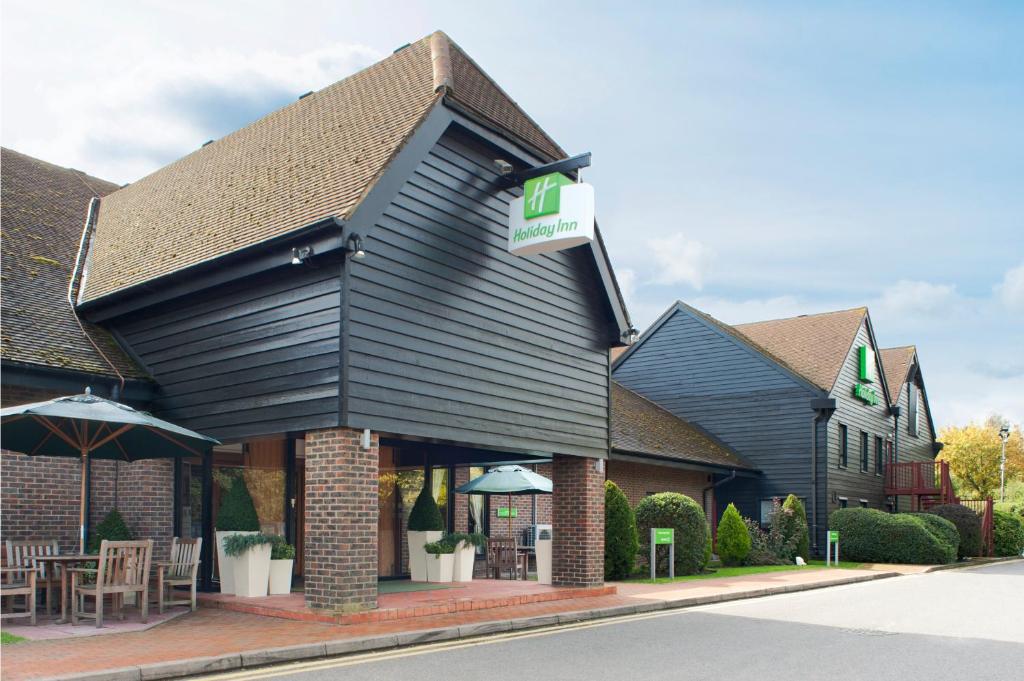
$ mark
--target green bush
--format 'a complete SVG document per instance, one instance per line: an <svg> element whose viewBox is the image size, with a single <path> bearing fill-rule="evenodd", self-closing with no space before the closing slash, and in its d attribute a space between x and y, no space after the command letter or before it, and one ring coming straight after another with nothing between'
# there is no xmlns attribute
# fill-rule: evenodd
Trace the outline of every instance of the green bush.
<svg viewBox="0 0 1024 681"><path fill-rule="evenodd" d="M982 555L982 519L974 510L960 504L945 504L933 507L927 512L949 520L955 525L960 536L960 541L957 553L958 558Z"/></svg>
<svg viewBox="0 0 1024 681"><path fill-rule="evenodd" d="M606 580L619 580L627 578L634 571L639 543L635 515L624 493L612 480L606 480L605 485L605 531L604 554L604 575Z"/></svg>
<svg viewBox="0 0 1024 681"><path fill-rule="evenodd" d="M416 499L408 521L408 531L442 531L444 527L442 516L435 500L428 486L424 486Z"/></svg>
<svg viewBox="0 0 1024 681"><path fill-rule="evenodd" d="M228 556L236 557L244 554L252 548L263 545L270 544L273 548L273 545L281 540L279 536L260 533L254 534L236 534L226 537L224 541L224 553Z"/></svg>
<svg viewBox="0 0 1024 681"><path fill-rule="evenodd" d="M810 559L810 549L807 519L805 508L801 500L791 493L782 505L782 511L777 520L780 524L780 531L785 542L795 544L795 554L789 558L802 557L805 561Z"/></svg>
<svg viewBox="0 0 1024 681"><path fill-rule="evenodd" d="M675 532L675 575L696 574L702 572L707 562L708 537L709 533L704 512L699 504L689 497L678 493L667 492L651 495L641 500L635 510L642 558L650 555L650 528L673 528ZM668 564L667 550L658 550L657 567L660 573L667 572Z"/></svg>
<svg viewBox="0 0 1024 681"><path fill-rule="evenodd" d="M251 496L243 478L239 477L233 483L225 495L217 515L215 526L217 530L228 531L260 531L260 526L258 516Z"/></svg>
<svg viewBox="0 0 1024 681"><path fill-rule="evenodd" d="M1024 549L1024 517L1010 512L995 510L994 515L994 524L993 528L994 540L994 550L996 556L1019 556Z"/></svg>
<svg viewBox="0 0 1024 681"><path fill-rule="evenodd" d="M453 542L447 536L438 541L426 543L424 546L425 553L433 555L448 554L453 554L458 543L457 541Z"/></svg>
<svg viewBox="0 0 1024 681"><path fill-rule="evenodd" d="M744 564L748 557L751 549L751 538L746 525L735 506L731 502L723 514L717 529L717 549L718 555L723 564L727 566L739 566Z"/></svg>
<svg viewBox="0 0 1024 681"><path fill-rule="evenodd" d="M891 514L876 509L860 508L848 508L834 511L829 518L829 529L839 531L840 560L867 562L924 564L949 563L956 559L956 548L933 532L925 521L911 514Z"/></svg>
<svg viewBox="0 0 1024 681"><path fill-rule="evenodd" d="M959 549L960 535L955 524L935 514L923 513L910 513L906 514L918 518L924 522L928 529L941 540L953 547L955 551Z"/></svg>
<svg viewBox="0 0 1024 681"><path fill-rule="evenodd" d="M97 525L88 543L88 549L90 553L98 553L102 540L117 541L127 541L134 538L132 533L119 512L116 508L108 512L104 519Z"/></svg>
<svg viewBox="0 0 1024 681"><path fill-rule="evenodd" d="M296 553L295 547L287 542L283 537L277 536L272 544L271 555L271 560L294 560Z"/></svg>

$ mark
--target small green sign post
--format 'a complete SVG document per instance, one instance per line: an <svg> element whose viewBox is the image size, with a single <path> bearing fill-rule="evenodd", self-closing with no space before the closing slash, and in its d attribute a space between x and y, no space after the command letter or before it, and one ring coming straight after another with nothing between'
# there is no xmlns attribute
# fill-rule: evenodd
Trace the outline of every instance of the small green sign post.
<svg viewBox="0 0 1024 681"><path fill-rule="evenodd" d="M651 528L650 557L650 572L652 581L656 579L656 549L658 545L667 545L669 549L669 579L674 578L674 528Z"/></svg>
<svg viewBox="0 0 1024 681"><path fill-rule="evenodd" d="M832 548L834 544L834 562L837 568L838 567L839 561L839 531L829 530L827 533L826 556L826 567L830 567L830 561L832 561Z"/></svg>

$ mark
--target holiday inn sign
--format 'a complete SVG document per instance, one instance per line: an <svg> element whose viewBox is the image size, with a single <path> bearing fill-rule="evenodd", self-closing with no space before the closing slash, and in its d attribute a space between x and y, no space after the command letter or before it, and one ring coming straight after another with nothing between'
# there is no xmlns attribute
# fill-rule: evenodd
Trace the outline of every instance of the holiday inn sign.
<svg viewBox="0 0 1024 681"><path fill-rule="evenodd" d="M530 255L566 249L594 241L594 190L590 184L577 183L560 173L552 173L525 181L523 196L515 199L510 203L508 252L517 255Z"/></svg>

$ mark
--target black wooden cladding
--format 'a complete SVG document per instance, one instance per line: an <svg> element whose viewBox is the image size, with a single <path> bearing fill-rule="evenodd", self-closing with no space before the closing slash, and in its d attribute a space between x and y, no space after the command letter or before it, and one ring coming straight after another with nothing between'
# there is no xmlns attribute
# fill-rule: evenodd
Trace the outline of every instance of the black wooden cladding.
<svg viewBox="0 0 1024 681"><path fill-rule="evenodd" d="M405 183L366 241L366 258L349 262L347 345L348 364L346 404L348 425L398 434L452 441L471 446L604 457L607 453L608 363L611 329L595 267L584 248L525 258L507 253L508 205L515 193L495 190L494 153L475 146L467 137L449 131Z"/></svg>
<svg viewBox="0 0 1024 681"><path fill-rule="evenodd" d="M161 389L152 409L163 418L221 439L229 439L334 426L339 420L340 263L325 262L315 269L304 266L289 266L112 321L111 325L153 374Z"/></svg>

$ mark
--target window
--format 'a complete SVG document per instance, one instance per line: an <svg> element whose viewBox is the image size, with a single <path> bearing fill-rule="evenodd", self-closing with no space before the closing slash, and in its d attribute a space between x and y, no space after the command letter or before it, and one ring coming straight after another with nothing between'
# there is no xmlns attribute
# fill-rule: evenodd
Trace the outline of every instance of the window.
<svg viewBox="0 0 1024 681"><path fill-rule="evenodd" d="M868 472L869 468L869 436L866 432L862 431L860 433L860 468L861 472Z"/></svg>
<svg viewBox="0 0 1024 681"><path fill-rule="evenodd" d="M780 506L789 495L789 493L783 493L776 496L761 499L760 504L760 524L764 527L769 527L771 524L772 516L774 512L775 501L777 500ZM806 497L798 497L806 508L807 502Z"/></svg>
<svg viewBox="0 0 1024 681"><path fill-rule="evenodd" d="M876 436L875 439L875 475L882 475L884 468L884 446L882 437Z"/></svg>
<svg viewBox="0 0 1024 681"><path fill-rule="evenodd" d="M917 437L919 433L919 392L917 387L912 383L908 383L908 431L911 436Z"/></svg>
<svg viewBox="0 0 1024 681"><path fill-rule="evenodd" d="M844 497L840 497L838 498L839 508L847 508L848 506L848 498Z"/></svg>
<svg viewBox="0 0 1024 681"><path fill-rule="evenodd" d="M839 424L839 467L844 468L848 466L848 431L847 426L843 424Z"/></svg>
<svg viewBox="0 0 1024 681"><path fill-rule="evenodd" d="M859 499L859 501L860 507L864 508L868 508L868 500L866 499Z"/></svg>

